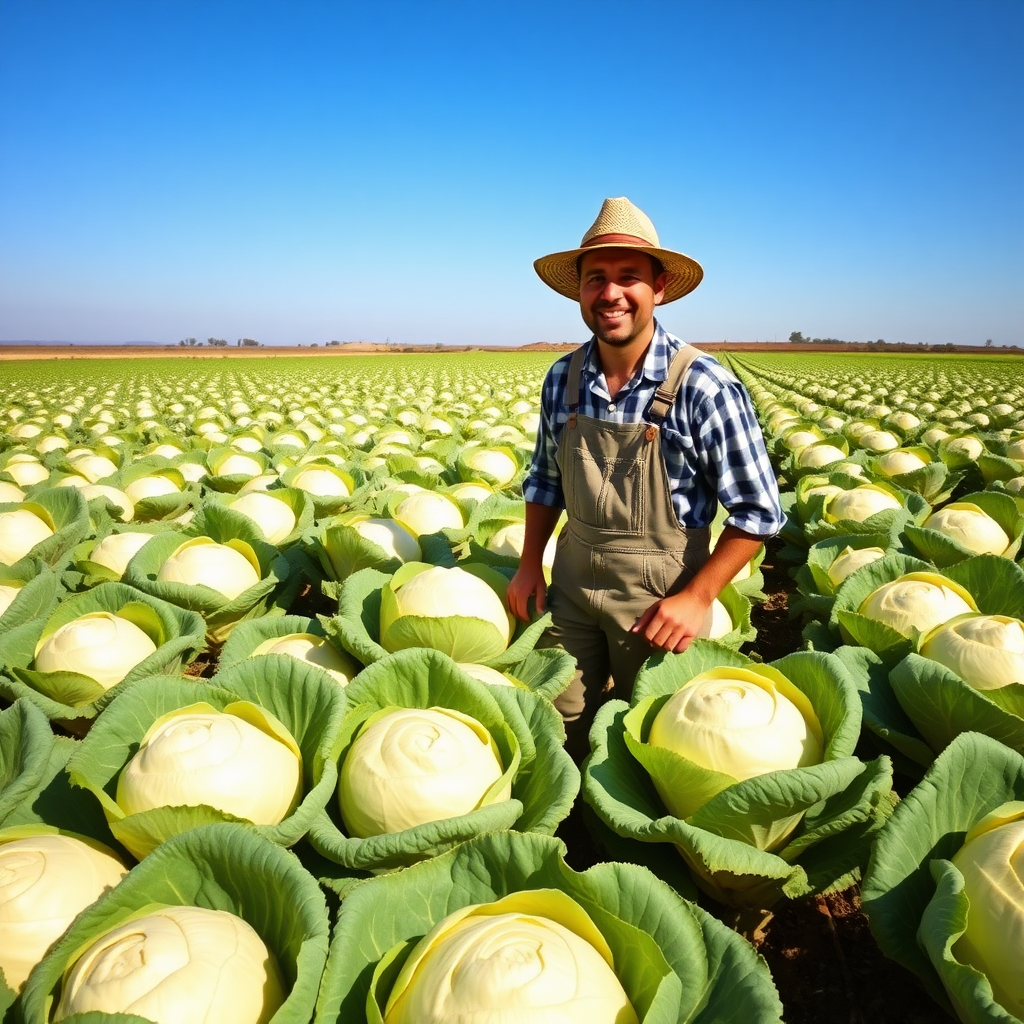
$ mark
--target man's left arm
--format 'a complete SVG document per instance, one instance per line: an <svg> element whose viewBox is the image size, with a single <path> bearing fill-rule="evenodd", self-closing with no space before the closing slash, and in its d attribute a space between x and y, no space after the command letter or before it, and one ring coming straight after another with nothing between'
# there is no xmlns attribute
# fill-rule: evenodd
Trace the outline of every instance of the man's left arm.
<svg viewBox="0 0 1024 1024"><path fill-rule="evenodd" d="M647 610L634 627L634 632L643 632L652 646L680 654L700 631L713 601L746 563L755 556L765 540L777 533L784 523L777 484L758 423L745 390L734 379L700 401L693 426L701 472L707 480L716 482L717 496L728 512L725 528L707 562L681 592L659 600Z"/></svg>

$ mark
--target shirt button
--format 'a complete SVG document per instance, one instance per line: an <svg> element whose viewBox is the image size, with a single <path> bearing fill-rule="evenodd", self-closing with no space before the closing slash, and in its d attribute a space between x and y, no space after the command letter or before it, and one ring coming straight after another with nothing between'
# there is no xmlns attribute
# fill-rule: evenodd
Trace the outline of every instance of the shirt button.
<svg viewBox="0 0 1024 1024"><path fill-rule="evenodd" d="M617 409L614 403L610 403L608 406L608 411L613 412Z"/></svg>

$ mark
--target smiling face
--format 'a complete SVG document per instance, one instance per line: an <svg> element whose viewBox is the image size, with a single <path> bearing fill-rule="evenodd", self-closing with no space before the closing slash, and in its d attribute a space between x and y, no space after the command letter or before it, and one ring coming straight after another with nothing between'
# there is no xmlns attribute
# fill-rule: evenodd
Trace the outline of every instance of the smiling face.
<svg viewBox="0 0 1024 1024"><path fill-rule="evenodd" d="M643 252L626 248L607 248L584 254L580 261L580 304L582 317L599 341L617 348L624 348L635 342L646 346L653 334L653 308L663 300L667 274L655 274L655 266L651 257Z"/></svg>

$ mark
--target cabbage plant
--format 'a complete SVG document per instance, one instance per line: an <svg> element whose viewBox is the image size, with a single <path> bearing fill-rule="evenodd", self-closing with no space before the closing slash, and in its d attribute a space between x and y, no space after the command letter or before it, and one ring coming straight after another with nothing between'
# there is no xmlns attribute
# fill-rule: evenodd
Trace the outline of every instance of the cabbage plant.
<svg viewBox="0 0 1024 1024"><path fill-rule="evenodd" d="M1024 1013L1018 956L1008 976L1016 991L1006 992L1006 974L999 970L1006 954L1020 949L1021 912L1024 904L1019 863L1020 836L985 870L986 884L999 886L996 907L985 924L986 894L976 887L973 842L1000 820L1014 818L1013 807L1007 815L1006 804L1015 804L1019 814L1024 796L1024 756L989 737L967 732L954 739L929 768L920 784L905 797L878 836L862 886L862 901L873 935L884 954L917 974L932 997L948 1012L954 1013L965 1024L1013 1024ZM991 981L972 941L979 924L996 950Z"/></svg>
<svg viewBox="0 0 1024 1024"><path fill-rule="evenodd" d="M863 566L879 559L894 545L894 539L887 533L865 533L830 537L811 545L808 549L805 564L791 571L800 595L790 599L789 607L791 614L803 613L822 622L827 622L831 613L836 591L848 576Z"/></svg>
<svg viewBox="0 0 1024 1024"><path fill-rule="evenodd" d="M591 1021L610 1011L585 999L576 1004L570 994L595 995L596 978L593 968L578 977L563 956L537 954L553 931L544 921L556 919L598 952L601 975L610 965L636 1016L613 1019L701 1024L728 1019L781 1022L781 1005L765 964L742 938L639 866L607 862L580 874L563 862L564 847L552 837L501 831L467 842L450 852L403 871L361 883L346 897L339 915L317 1007L316 1024L434 1019L406 1010L418 984L426 987L439 1005L455 1013L455 1006L479 1007L474 1013L528 1014L532 1021ZM444 977L436 965L445 936L473 927L485 928L494 960L473 960L474 943L464 943L465 953ZM505 910L535 922L538 929L524 942L503 943L497 930Z"/></svg>
<svg viewBox="0 0 1024 1024"><path fill-rule="evenodd" d="M63 568L72 549L90 533L90 526L85 499L74 488L58 488L35 491L30 500L19 503L0 504L0 565L15 569L21 568L24 560L39 559L55 569Z"/></svg>
<svg viewBox="0 0 1024 1024"><path fill-rule="evenodd" d="M300 799L281 820L260 825L260 831L278 844L291 846L305 834L311 821L334 791L337 779L335 762L328 757L336 736L344 706L343 690L322 672L284 655L274 654L259 662L245 661L220 671L208 684L158 675L138 682L109 704L78 748L68 767L73 782L91 791L99 801L114 836L140 859L164 841L194 826L224 820L249 820L269 809L260 803L264 794L271 800L281 772L259 754L238 765L234 776L212 776L209 791L216 794L221 785L237 790L241 800L258 802L251 813L219 809L203 799L200 788L206 786L201 765L216 766L237 750L236 732L189 720L199 702L240 718L283 747L301 755ZM173 715L182 718L181 735L169 737L171 754L195 746L196 769L178 776L175 769L167 769L160 793L165 805L140 810L126 789L125 770L155 723L167 724ZM269 774L265 785L259 781L261 773ZM290 759L281 751L283 764Z"/></svg>
<svg viewBox="0 0 1024 1024"><path fill-rule="evenodd" d="M491 830L508 828L551 834L569 811L579 786L579 773L563 748L564 734L560 716L546 699L522 688L488 686L471 677L441 652L418 649L399 652L370 665L343 691L349 707L331 755L342 779L341 800L368 807L378 802L385 790L393 793L393 807L405 801L416 814L432 790L430 777L436 774L445 793L476 787L468 812L426 821L391 832L361 837L350 833L344 822L350 818L333 800L310 827L309 842L328 860L350 871L373 871L403 866L444 851L464 840ZM446 759L463 756L462 751L445 745L435 747L429 733L418 732L414 751L397 735L372 772L347 773L345 765L363 734L386 714L402 710L444 709L450 717L472 719L477 748L490 748L497 762L498 777L480 785L475 771L446 779Z"/></svg>
<svg viewBox="0 0 1024 1024"><path fill-rule="evenodd" d="M341 685L347 685L363 667L352 656L329 641L320 620L304 616L286 615L282 616L265 616L242 623L232 632L221 651L218 664L223 669L243 660L271 653L279 653L294 657L327 672Z"/></svg>
<svg viewBox="0 0 1024 1024"><path fill-rule="evenodd" d="M168 533L157 535L134 556L123 577L124 582L179 607L199 612L206 622L208 638L214 644L222 643L239 621L265 614L272 609L282 613L292 597L283 588L301 582L292 571L288 559L263 539L257 527L246 518L212 504L204 507L201 524L206 533L201 535Z"/></svg>
<svg viewBox="0 0 1024 1024"><path fill-rule="evenodd" d="M281 550L285 550L298 542L304 533L313 527L314 519L314 505L309 493L296 488L277 487L264 491L257 490L234 494L210 494L190 525L195 532L204 532L207 504L216 504L226 510L227 514L218 516L218 524L229 523L238 516L242 516L257 528L257 536ZM235 532L242 532L236 525Z"/></svg>
<svg viewBox="0 0 1024 1024"><path fill-rule="evenodd" d="M312 1016L328 950L328 916L324 898L314 880L295 858L245 825L223 823L195 829L164 845L130 873L119 885L85 910L32 975L22 996L25 1024L47 1023L87 949L145 913L180 915L194 909L231 914L253 930L277 963L285 999L273 1017L276 1024L306 1024ZM176 1019L199 1019L196 1005L213 998L219 985L240 1004L250 1004L255 994L253 976L241 983L219 965L235 941L211 938L215 945L203 953L204 938L189 942L171 964L154 955L123 960L118 981L108 987L127 1001L163 987L168 1012ZM165 980L175 966L182 971L178 983ZM111 1014L109 1020L135 1020L144 1018ZM230 1020L223 1012L218 1012L217 1020Z"/></svg>
<svg viewBox="0 0 1024 1024"><path fill-rule="evenodd" d="M1010 495L993 491L987 491L966 495L934 512L918 526L907 525L905 535L913 547L926 559L942 569L973 555L987 553L1013 559L1019 552L1024 531L1024 514Z"/></svg>
<svg viewBox="0 0 1024 1024"><path fill-rule="evenodd" d="M319 523L304 539L304 545L311 556L318 560L326 577L331 581L340 582L364 567L392 573L406 562L421 561L422 551L416 536L405 526L392 518L374 517L364 513L352 513Z"/></svg>
<svg viewBox="0 0 1024 1024"><path fill-rule="evenodd" d="M738 906L765 907L779 899L845 887L855 880L866 859L871 837L892 810L891 764L885 756L866 764L852 755L860 733L861 707L855 686L839 661L824 653L800 652L763 667L714 642L697 640L681 655L654 655L637 676L631 704L611 700L599 710L590 734L592 752L584 767L583 797L613 834L632 840L632 855L646 859L678 886L684 863L699 886L720 901ZM684 754L654 744L654 722L676 693L704 673L715 680L713 700L734 703L742 719L720 739L708 731L705 741L716 759L699 764L691 751ZM776 769L749 777L731 752L733 739L753 744L759 757L773 742L777 701L769 690L781 690L799 709L782 744L793 744L799 722L815 751L797 753L791 767ZM673 843L680 854L677 866L656 853L649 858L644 844ZM740 697L750 684L756 689Z"/></svg>
<svg viewBox="0 0 1024 1024"><path fill-rule="evenodd" d="M457 661L476 662L503 669L519 663L533 650L550 621L549 613L528 624L510 618L505 595L512 570L464 562L455 567L433 566L417 562L407 563L391 575L367 568L347 577L338 590L338 614L325 624L326 631L365 665L401 649L424 646L444 652Z"/></svg>
<svg viewBox="0 0 1024 1024"><path fill-rule="evenodd" d="M91 587L102 582L116 582L122 579L129 562L155 533L166 532L175 529L175 525L167 523L129 525L113 524L107 529L101 529L96 536L85 541L76 547L73 555L75 568L82 576L81 587Z"/></svg>
<svg viewBox="0 0 1024 1024"><path fill-rule="evenodd" d="M200 615L163 602L124 584L111 581L65 599L47 618L0 638L0 655L5 669L0 674L0 692L12 699L23 695L38 704L50 718L83 726L117 695L140 678L157 673L179 674L205 647L204 624Z"/></svg>

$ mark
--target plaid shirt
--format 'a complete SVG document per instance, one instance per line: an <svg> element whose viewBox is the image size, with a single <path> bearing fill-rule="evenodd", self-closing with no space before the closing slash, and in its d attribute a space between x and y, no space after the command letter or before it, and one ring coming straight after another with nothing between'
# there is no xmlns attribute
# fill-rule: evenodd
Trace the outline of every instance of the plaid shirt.
<svg viewBox="0 0 1024 1024"><path fill-rule="evenodd" d="M675 511L682 526L696 529L712 523L720 500L729 514L725 522L749 534L767 538L778 532L784 524L777 484L748 394L734 376L714 359L703 354L693 362L662 427L662 450ZM669 363L683 343L655 323L655 333L640 370L611 400L603 372L597 364L595 340L591 339L583 368L579 415L617 423L641 422L659 384L666 379ZM555 455L568 412L564 396L571 352L554 362L544 381L541 398L541 419L532 466L522 485L526 501L563 508L564 498Z"/></svg>

